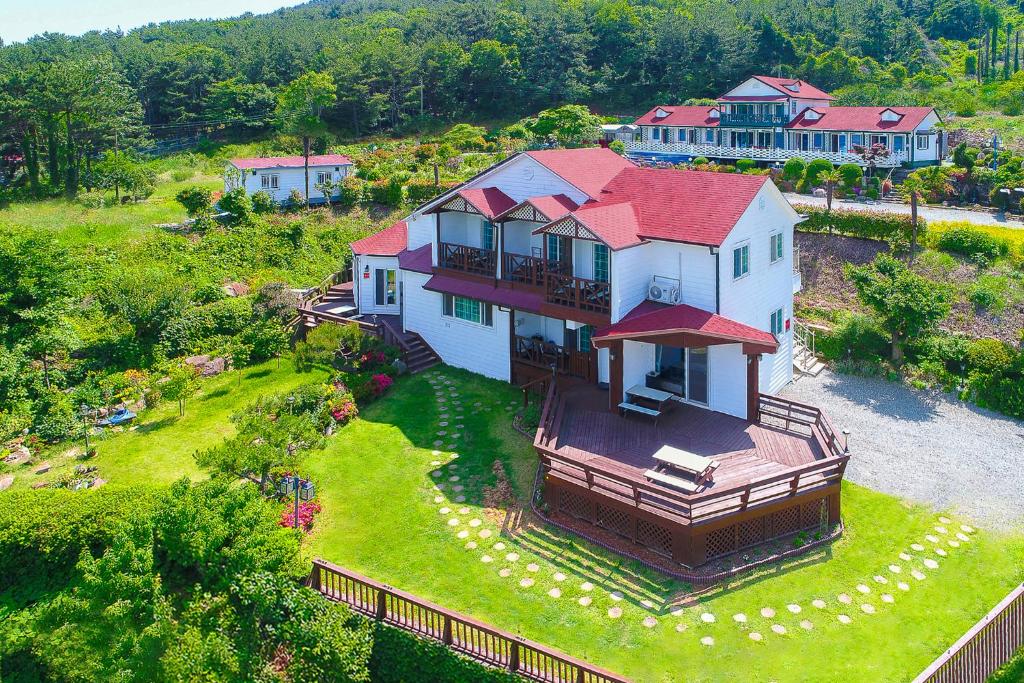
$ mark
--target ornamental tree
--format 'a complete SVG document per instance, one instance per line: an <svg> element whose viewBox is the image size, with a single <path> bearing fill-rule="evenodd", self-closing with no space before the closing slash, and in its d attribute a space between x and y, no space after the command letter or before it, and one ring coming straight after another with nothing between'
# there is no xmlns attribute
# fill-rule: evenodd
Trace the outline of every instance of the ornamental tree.
<svg viewBox="0 0 1024 683"><path fill-rule="evenodd" d="M878 316L881 325L891 336L891 357L894 363L900 364L903 359L903 346L908 340L931 332L951 311L951 294L948 287L912 272L906 264L882 252L876 258L873 263L858 267L847 264L846 274L854 283L861 301L872 308Z"/></svg>
<svg viewBox="0 0 1024 683"><path fill-rule="evenodd" d="M322 119L323 110L335 104L337 99L335 82L329 73L308 72L302 75L283 88L278 97L277 114L283 129L302 138L304 163L304 199L307 206L309 199L309 159L312 139L323 135L326 131L326 126Z"/></svg>

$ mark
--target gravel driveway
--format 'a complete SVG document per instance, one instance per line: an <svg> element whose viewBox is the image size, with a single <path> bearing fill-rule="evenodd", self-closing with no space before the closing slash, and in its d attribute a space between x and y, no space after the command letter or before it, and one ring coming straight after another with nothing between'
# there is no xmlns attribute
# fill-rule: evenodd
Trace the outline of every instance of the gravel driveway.
<svg viewBox="0 0 1024 683"><path fill-rule="evenodd" d="M985 528L1002 530L1024 527L1024 423L956 400L939 393L917 391L886 380L836 374L826 369L816 378L804 377L780 392L785 397L819 406L830 416L837 430L850 429L851 458L845 475L855 483L966 516Z"/></svg>
<svg viewBox="0 0 1024 683"><path fill-rule="evenodd" d="M1002 214L993 214L982 211L974 211L953 207L919 206L919 215L927 221L966 221L981 225L990 225L1020 229L1024 227L1019 217ZM851 210L877 211L906 214L910 213L909 205L884 202L873 204L867 204L835 200L832 207ZM825 207L826 199L793 193L784 193L786 198L793 204L806 204Z"/></svg>

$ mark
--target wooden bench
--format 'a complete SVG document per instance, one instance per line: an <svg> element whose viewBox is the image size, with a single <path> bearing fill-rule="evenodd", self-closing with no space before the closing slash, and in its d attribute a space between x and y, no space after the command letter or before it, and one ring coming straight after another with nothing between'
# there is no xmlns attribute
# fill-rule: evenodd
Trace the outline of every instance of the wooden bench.
<svg viewBox="0 0 1024 683"><path fill-rule="evenodd" d="M649 417L653 417L656 423L661 414L661 411L649 408L636 404L628 402L622 402L618 405L621 414L627 411L645 415Z"/></svg>
<svg viewBox="0 0 1024 683"><path fill-rule="evenodd" d="M699 485L687 480L651 469L643 473L646 478L658 483L662 484L688 492L693 493L698 490Z"/></svg>

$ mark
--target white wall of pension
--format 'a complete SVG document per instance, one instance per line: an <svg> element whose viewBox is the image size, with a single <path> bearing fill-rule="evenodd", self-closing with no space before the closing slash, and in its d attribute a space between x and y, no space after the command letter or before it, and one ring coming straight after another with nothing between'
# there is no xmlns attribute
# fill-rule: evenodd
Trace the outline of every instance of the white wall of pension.
<svg viewBox="0 0 1024 683"><path fill-rule="evenodd" d="M353 276L357 284L354 292L359 312L364 315L371 314L400 315L400 293L402 272L398 270L398 257L386 257L358 255L354 257ZM396 302L392 305L383 304L379 306L376 301L376 273L378 269L387 270L394 270L396 278ZM364 269L369 266L369 277L364 277Z"/></svg>
<svg viewBox="0 0 1024 683"><path fill-rule="evenodd" d="M247 193L251 195L264 189L277 203L287 202L293 189L301 194L305 193L305 176L303 167L292 167L236 170L233 166L229 165L225 174L225 192L234 188L234 175L240 173ZM332 166L309 166L309 197L312 202L323 201L324 197L315 187L320 172L331 174L332 182L339 182L352 172L352 165ZM263 187L262 176L276 176L278 188ZM340 188L334 196L340 196Z"/></svg>

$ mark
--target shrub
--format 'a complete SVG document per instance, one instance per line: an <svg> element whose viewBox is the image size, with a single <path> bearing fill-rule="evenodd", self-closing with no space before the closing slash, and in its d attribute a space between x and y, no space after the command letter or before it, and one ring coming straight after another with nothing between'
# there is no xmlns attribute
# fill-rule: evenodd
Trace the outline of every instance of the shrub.
<svg viewBox="0 0 1024 683"><path fill-rule="evenodd" d="M305 340L296 344L296 367L301 371L308 369L308 364L331 365L345 335L345 326L332 323L324 323L309 331ZM301 355L301 365L299 360Z"/></svg>
<svg viewBox="0 0 1024 683"><path fill-rule="evenodd" d="M879 199L880 195L880 189L873 187L869 187L863 194L869 199L875 200Z"/></svg>
<svg viewBox="0 0 1024 683"><path fill-rule="evenodd" d="M860 361L875 360L886 355L889 347L889 341L886 334L871 316L857 313L850 313L842 316L830 333L824 336L819 348L828 357L835 359L850 359Z"/></svg>
<svg viewBox="0 0 1024 683"><path fill-rule="evenodd" d="M391 207L396 207L401 205L403 201L403 188L401 183L397 178L393 177L392 178L376 181L371 184L370 189L370 196L373 202Z"/></svg>
<svg viewBox="0 0 1024 683"><path fill-rule="evenodd" d="M72 402L69 395L54 388L45 391L35 403L33 410L35 417L34 432L45 441L54 442L59 441L81 432L82 425L77 416L75 407Z"/></svg>
<svg viewBox="0 0 1024 683"><path fill-rule="evenodd" d="M387 375L382 373L372 375L370 382L371 389L378 397L385 393L389 387L393 384L393 379Z"/></svg>
<svg viewBox="0 0 1024 683"><path fill-rule="evenodd" d="M342 206L351 207L355 206L366 201L368 197L368 185L366 181L353 175L347 177L342 180L340 189L339 202Z"/></svg>
<svg viewBox="0 0 1024 683"><path fill-rule="evenodd" d="M85 192L78 194L77 200L81 205L91 209L97 209L102 208L105 204L105 195L102 191L96 190Z"/></svg>
<svg viewBox="0 0 1024 683"><path fill-rule="evenodd" d="M176 199L185 209L188 215L193 218L206 215L210 213L212 204L212 190L199 186L191 186L183 189L176 195Z"/></svg>
<svg viewBox="0 0 1024 683"><path fill-rule="evenodd" d="M306 533L310 532L313 526L314 518L322 509L319 503L315 501L303 501L299 503L298 516L298 525L301 530ZM279 525L286 528L295 528L295 511L293 502L287 502L280 514Z"/></svg>
<svg viewBox="0 0 1024 683"><path fill-rule="evenodd" d="M813 159L806 168L805 177L809 185L813 187L819 185L821 173L832 171L834 167L832 163L825 159Z"/></svg>
<svg viewBox="0 0 1024 683"><path fill-rule="evenodd" d="M751 159L738 159L735 165L738 171L742 173L750 170L756 167L756 162Z"/></svg>
<svg viewBox="0 0 1024 683"><path fill-rule="evenodd" d="M945 231L938 237L937 246L941 250L973 258L979 256L991 261L1001 256L1007 255L1009 251L1009 245L1005 240L1001 240L979 229L965 225Z"/></svg>
<svg viewBox="0 0 1024 683"><path fill-rule="evenodd" d="M697 166L708 165L709 161L706 157L700 156L693 159L691 163L692 165Z"/></svg>
<svg viewBox="0 0 1024 683"><path fill-rule="evenodd" d="M277 207L276 203L269 193L263 190L260 190L253 194L251 198L252 209L254 213L261 215L274 213Z"/></svg>
<svg viewBox="0 0 1024 683"><path fill-rule="evenodd" d="M861 211L835 208L829 213L822 207L797 203L794 207L800 214L806 215L808 219L798 224L797 229L806 232L829 232L875 240L888 241L896 236L900 236L909 243L913 228L909 215L891 213L880 211ZM919 239L926 233L926 222L919 216L918 223Z"/></svg>
<svg viewBox="0 0 1024 683"><path fill-rule="evenodd" d="M969 369L988 375L995 375L1004 373L1012 366L1014 359L1014 353L1005 343L997 339L985 338L972 341L967 349L966 360Z"/></svg>
<svg viewBox="0 0 1024 683"><path fill-rule="evenodd" d="M183 182L190 179L194 176L194 170L190 168L186 168L182 169L175 169L172 173L172 179L176 182Z"/></svg>
<svg viewBox="0 0 1024 683"><path fill-rule="evenodd" d="M855 187L861 185L863 177L863 171L859 165L850 163L840 165L838 170L842 178L842 183L847 187Z"/></svg>
<svg viewBox="0 0 1024 683"><path fill-rule="evenodd" d="M614 140L609 143L608 148L613 151L620 155L625 155L626 149L624 142L620 140Z"/></svg>
<svg viewBox="0 0 1024 683"><path fill-rule="evenodd" d="M253 203L244 187L239 187L224 194L219 201L218 205L220 209L231 214L230 223L235 225L248 222L253 212Z"/></svg>
<svg viewBox="0 0 1024 683"><path fill-rule="evenodd" d="M293 208L305 206L306 200L303 194L303 191L293 187L289 194L289 205Z"/></svg>
<svg viewBox="0 0 1024 683"><path fill-rule="evenodd" d="M801 159L797 157L792 157L786 161L783 167L782 174L784 180L795 183L801 180L804 175L806 168L806 163Z"/></svg>
<svg viewBox="0 0 1024 683"><path fill-rule="evenodd" d="M406 186L406 196L408 201L417 205L426 202L456 186L459 183L449 182L441 182L439 186L435 186L432 180L422 179L410 181Z"/></svg>

